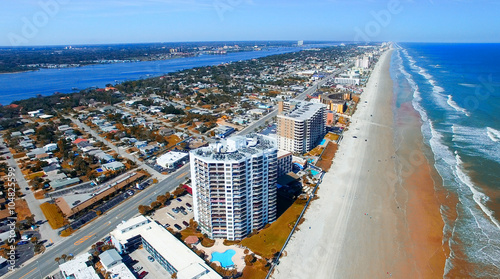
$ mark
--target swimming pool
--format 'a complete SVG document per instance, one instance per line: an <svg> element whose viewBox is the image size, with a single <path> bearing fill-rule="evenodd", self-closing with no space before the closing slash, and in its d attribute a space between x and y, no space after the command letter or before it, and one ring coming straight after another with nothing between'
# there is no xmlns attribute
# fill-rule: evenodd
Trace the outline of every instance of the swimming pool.
<svg viewBox="0 0 500 279"><path fill-rule="evenodd" d="M316 170L312 169L310 169L311 174L314 176L315 176L320 173Z"/></svg>
<svg viewBox="0 0 500 279"><path fill-rule="evenodd" d="M324 144L326 140L325 139L321 139L323 140L320 142L320 145L323 145Z"/></svg>
<svg viewBox="0 0 500 279"><path fill-rule="evenodd" d="M212 256L211 262L218 261L221 265L223 268L229 267L234 265L232 258L235 254L236 253L233 249L229 249L224 252L225 253L214 252L210 255Z"/></svg>

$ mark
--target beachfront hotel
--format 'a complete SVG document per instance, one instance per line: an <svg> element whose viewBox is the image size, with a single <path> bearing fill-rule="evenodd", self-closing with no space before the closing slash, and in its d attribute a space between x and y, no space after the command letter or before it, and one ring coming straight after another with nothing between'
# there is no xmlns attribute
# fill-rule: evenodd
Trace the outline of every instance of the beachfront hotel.
<svg viewBox="0 0 500 279"><path fill-rule="evenodd" d="M295 100L291 100L286 102L279 102L279 106L277 133L278 149L288 151L297 154L302 154L306 153L315 147L320 139L323 137L326 132L326 107L324 104L312 103L304 101Z"/></svg>
<svg viewBox="0 0 500 279"><path fill-rule="evenodd" d="M203 233L207 234L211 238L221 238L231 240L240 240L254 230L258 230L276 219L276 205L277 157L277 150L275 138L259 135L248 135L246 136L234 136L217 143L191 151L190 155L194 210L194 218Z"/></svg>

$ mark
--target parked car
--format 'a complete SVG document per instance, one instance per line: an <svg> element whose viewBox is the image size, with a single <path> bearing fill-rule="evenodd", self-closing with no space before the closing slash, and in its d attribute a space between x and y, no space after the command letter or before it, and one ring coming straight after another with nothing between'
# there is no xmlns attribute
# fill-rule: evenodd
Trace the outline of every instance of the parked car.
<svg viewBox="0 0 500 279"><path fill-rule="evenodd" d="M177 224L174 224L174 227L179 230L182 230L182 227Z"/></svg>
<svg viewBox="0 0 500 279"><path fill-rule="evenodd" d="M181 206L178 208L182 211L187 210L182 206Z"/></svg>
<svg viewBox="0 0 500 279"><path fill-rule="evenodd" d="M29 243L29 241L25 240L23 241L21 241L16 244L18 245L24 245Z"/></svg>
<svg viewBox="0 0 500 279"><path fill-rule="evenodd" d="M130 190L126 192L131 196L134 195L134 191Z"/></svg>
<svg viewBox="0 0 500 279"><path fill-rule="evenodd" d="M186 203L186 206L190 208L193 206L189 203Z"/></svg>
<svg viewBox="0 0 500 279"><path fill-rule="evenodd" d="M142 270L144 268L141 266L137 266L139 267L134 268L134 270L136 273Z"/></svg>
<svg viewBox="0 0 500 279"><path fill-rule="evenodd" d="M187 212L186 211L182 211L180 212L184 215L187 215Z"/></svg>
<svg viewBox="0 0 500 279"><path fill-rule="evenodd" d="M169 225L168 223L163 226L166 228L170 227L170 223Z"/></svg>
<svg viewBox="0 0 500 279"><path fill-rule="evenodd" d="M193 210L192 209L188 207L187 209L189 212L193 212Z"/></svg>
<svg viewBox="0 0 500 279"><path fill-rule="evenodd" d="M189 223L185 221L181 222L187 227L189 227Z"/></svg>
<svg viewBox="0 0 500 279"><path fill-rule="evenodd" d="M174 213L178 213L179 211L179 209L177 208L172 208L172 210Z"/></svg>
<svg viewBox="0 0 500 279"><path fill-rule="evenodd" d="M152 256L148 256L148 260L151 262L154 262L154 258Z"/></svg>
<svg viewBox="0 0 500 279"><path fill-rule="evenodd" d="M26 187L25 190L28 191L31 189L28 187Z"/></svg>
<svg viewBox="0 0 500 279"><path fill-rule="evenodd" d="M177 201L182 202L182 199L178 198L177 197Z"/></svg>
<svg viewBox="0 0 500 279"><path fill-rule="evenodd" d="M139 275L139 278L144 278L148 273L146 271L142 271Z"/></svg>

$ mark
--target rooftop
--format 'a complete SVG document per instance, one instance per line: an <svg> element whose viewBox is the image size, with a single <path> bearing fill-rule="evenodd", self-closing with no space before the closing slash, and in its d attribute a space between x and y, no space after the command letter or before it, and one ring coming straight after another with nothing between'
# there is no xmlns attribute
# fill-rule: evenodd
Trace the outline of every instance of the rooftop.
<svg viewBox="0 0 500 279"><path fill-rule="evenodd" d="M188 278L211 279L220 279L222 277L212 269L198 256L179 240L163 227L155 222L152 222L144 216L139 216L117 226L117 229L110 233L119 241L124 242L133 237L139 235L148 243L166 260L177 270L177 278L182 279Z"/></svg>
<svg viewBox="0 0 500 279"><path fill-rule="evenodd" d="M254 134L250 134L245 136L234 136L216 143L212 143L208 147L204 147L191 151L191 154L197 157L215 161L239 161L244 158L264 152L268 152L277 148L275 139L272 137Z"/></svg>
<svg viewBox="0 0 500 279"><path fill-rule="evenodd" d="M167 166L169 166L185 158L190 155L188 153L172 151L169 152L157 158L156 163L164 167Z"/></svg>
<svg viewBox="0 0 500 279"><path fill-rule="evenodd" d="M290 110L286 111L279 115L277 116L280 117L291 118L291 119L304 121L310 118L319 110L326 107L324 106L326 105L297 100L291 100L290 102L289 100L290 106Z"/></svg>
<svg viewBox="0 0 500 279"><path fill-rule="evenodd" d="M88 266L86 262L91 255L88 252L81 255L77 256L72 260L71 260L59 265L59 267L65 278L86 279L101 279L97 274L92 266Z"/></svg>
<svg viewBox="0 0 500 279"><path fill-rule="evenodd" d="M105 251L99 255L100 260L104 267L106 268L114 263L122 260L122 258L115 249L111 249Z"/></svg>

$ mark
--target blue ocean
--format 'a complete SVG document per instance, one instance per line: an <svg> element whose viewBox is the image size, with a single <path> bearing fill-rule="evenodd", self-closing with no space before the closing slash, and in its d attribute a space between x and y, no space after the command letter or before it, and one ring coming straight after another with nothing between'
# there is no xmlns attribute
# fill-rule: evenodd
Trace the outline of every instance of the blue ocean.
<svg viewBox="0 0 500 279"><path fill-rule="evenodd" d="M444 223L444 241L450 246L450 254L447 260L444 273L445 277L454 277L458 275L468 278L498 278L500 274L500 44L433 44L399 43L393 53L391 64L391 76L397 85L394 90L407 91L400 96L411 96L411 103L422 119L422 131L430 159L442 180L442 189L435 189L447 193L456 204L441 204L441 213Z"/></svg>

